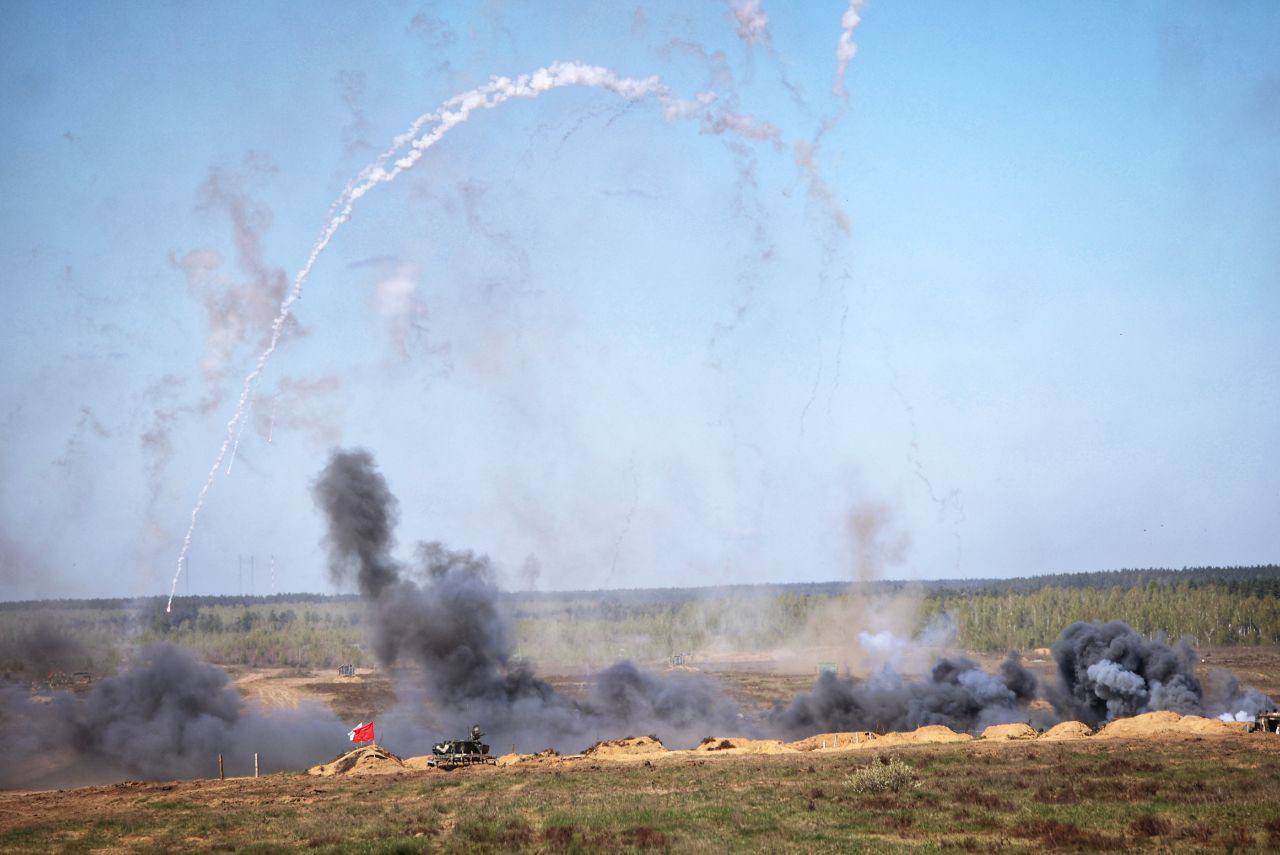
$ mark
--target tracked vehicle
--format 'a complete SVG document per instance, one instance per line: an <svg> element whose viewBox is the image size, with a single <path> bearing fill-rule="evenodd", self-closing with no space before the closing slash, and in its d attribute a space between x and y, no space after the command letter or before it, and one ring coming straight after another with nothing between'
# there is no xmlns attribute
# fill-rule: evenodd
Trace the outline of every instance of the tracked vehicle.
<svg viewBox="0 0 1280 855"><path fill-rule="evenodd" d="M1249 732L1280 733L1280 711L1273 710L1265 712L1259 713L1249 727Z"/></svg>
<svg viewBox="0 0 1280 855"><path fill-rule="evenodd" d="M444 741L433 746L433 756L428 762L429 766L445 769L450 769L462 766L482 764L496 764L496 760L489 755L489 746L481 742L485 734L477 724L472 728L470 739Z"/></svg>

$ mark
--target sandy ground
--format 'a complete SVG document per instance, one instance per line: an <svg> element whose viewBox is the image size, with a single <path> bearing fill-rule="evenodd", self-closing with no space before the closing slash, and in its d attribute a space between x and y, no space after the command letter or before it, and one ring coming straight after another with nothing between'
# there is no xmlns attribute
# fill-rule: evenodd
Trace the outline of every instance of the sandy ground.
<svg viewBox="0 0 1280 855"><path fill-rule="evenodd" d="M367 720L388 708L396 701L390 678L373 669L358 669L353 677L338 676L335 670L321 672L279 668L254 668L227 668L236 687L247 701L266 708L295 708L305 701L322 701L344 719Z"/></svg>
<svg viewBox="0 0 1280 855"><path fill-rule="evenodd" d="M374 717L395 703L393 679L376 669L359 669L355 677L340 677L332 670L299 673L293 669L228 667L242 696L254 703L269 707L295 707L304 700L313 699L327 703L339 716L356 721ZM703 673L717 681L746 711L762 711L814 685L817 659L801 669L793 657L784 662L772 659L766 654L746 654L735 657L724 656L705 659L680 669L672 669L664 663L643 663L651 669ZM1280 700L1280 646L1213 648L1203 654L1202 678L1211 679L1213 669L1225 669L1242 681ZM575 698L584 698L591 690L591 676L561 664L544 678L558 691ZM1046 681L1055 678L1055 669L1047 650L1025 652L1024 663ZM988 669L997 668L1003 655L966 653Z"/></svg>

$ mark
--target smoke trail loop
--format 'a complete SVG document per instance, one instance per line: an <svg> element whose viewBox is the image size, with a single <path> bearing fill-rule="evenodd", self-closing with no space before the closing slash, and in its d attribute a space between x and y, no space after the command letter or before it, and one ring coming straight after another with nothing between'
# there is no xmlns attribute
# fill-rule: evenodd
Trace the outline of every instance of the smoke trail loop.
<svg viewBox="0 0 1280 855"><path fill-rule="evenodd" d="M431 147L478 110L492 109L513 98L534 98L550 90L568 86L599 88L629 100L656 98L667 121L704 116L704 130L711 133L733 133L759 140L771 140L777 145L780 132L771 125L742 114L723 111L713 118L707 111L718 97L712 92L702 92L690 100L677 99L656 75L641 79L621 77L605 67L569 62L558 62L516 78L494 77L488 84L449 99L437 110L417 117L407 131L394 138L390 147L356 175L330 207L330 217L299 271L272 324L269 343L245 379L233 414L227 424L226 434L195 503L177 561L166 610L170 611L185 558L189 550L198 517L222 463L239 439L248 404L277 347L284 328L317 261L340 228L351 218L356 202L376 186L390 182L417 163Z"/></svg>

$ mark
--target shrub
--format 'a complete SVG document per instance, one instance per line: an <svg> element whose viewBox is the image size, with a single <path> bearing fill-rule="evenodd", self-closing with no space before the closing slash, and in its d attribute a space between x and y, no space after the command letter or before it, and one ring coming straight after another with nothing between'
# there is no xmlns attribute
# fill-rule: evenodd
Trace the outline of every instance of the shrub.
<svg viewBox="0 0 1280 855"><path fill-rule="evenodd" d="M880 757L878 762L874 762L853 772L846 780L851 789L858 794L891 792L898 793L920 787L919 777L915 769L896 756L889 758Z"/></svg>

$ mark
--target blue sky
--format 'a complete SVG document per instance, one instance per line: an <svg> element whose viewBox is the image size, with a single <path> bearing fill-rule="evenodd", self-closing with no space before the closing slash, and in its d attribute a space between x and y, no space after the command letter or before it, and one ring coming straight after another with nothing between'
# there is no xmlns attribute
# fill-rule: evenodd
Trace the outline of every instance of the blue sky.
<svg viewBox="0 0 1280 855"><path fill-rule="evenodd" d="M1280 353L1274 331L1280 308L1280 9L1273 4L868 4L862 8L844 102L831 93L844 2L763 3L768 43L740 38L732 3L708 3L243 4L10 4L0 40L0 278L7 312L0 333L0 595L8 597L164 594L195 499L278 302L346 183L416 117L454 94L561 60L603 65L626 77L658 76L682 99L715 90L718 111L751 116L778 128L778 145L725 132L593 89L565 88L474 115L393 183L373 188L321 257L260 388L234 469L216 479L193 536L191 592L235 592L238 555L257 555L259 593L274 555L279 590L327 590L319 518L307 490L334 443L373 449L401 503L401 548L429 539L492 554L514 586L532 555L545 588L846 579L864 555L892 578L1003 576L1064 570L1274 562L1280 552ZM851 543L849 515L876 518L871 545ZM816 173L798 157L816 140Z"/></svg>

